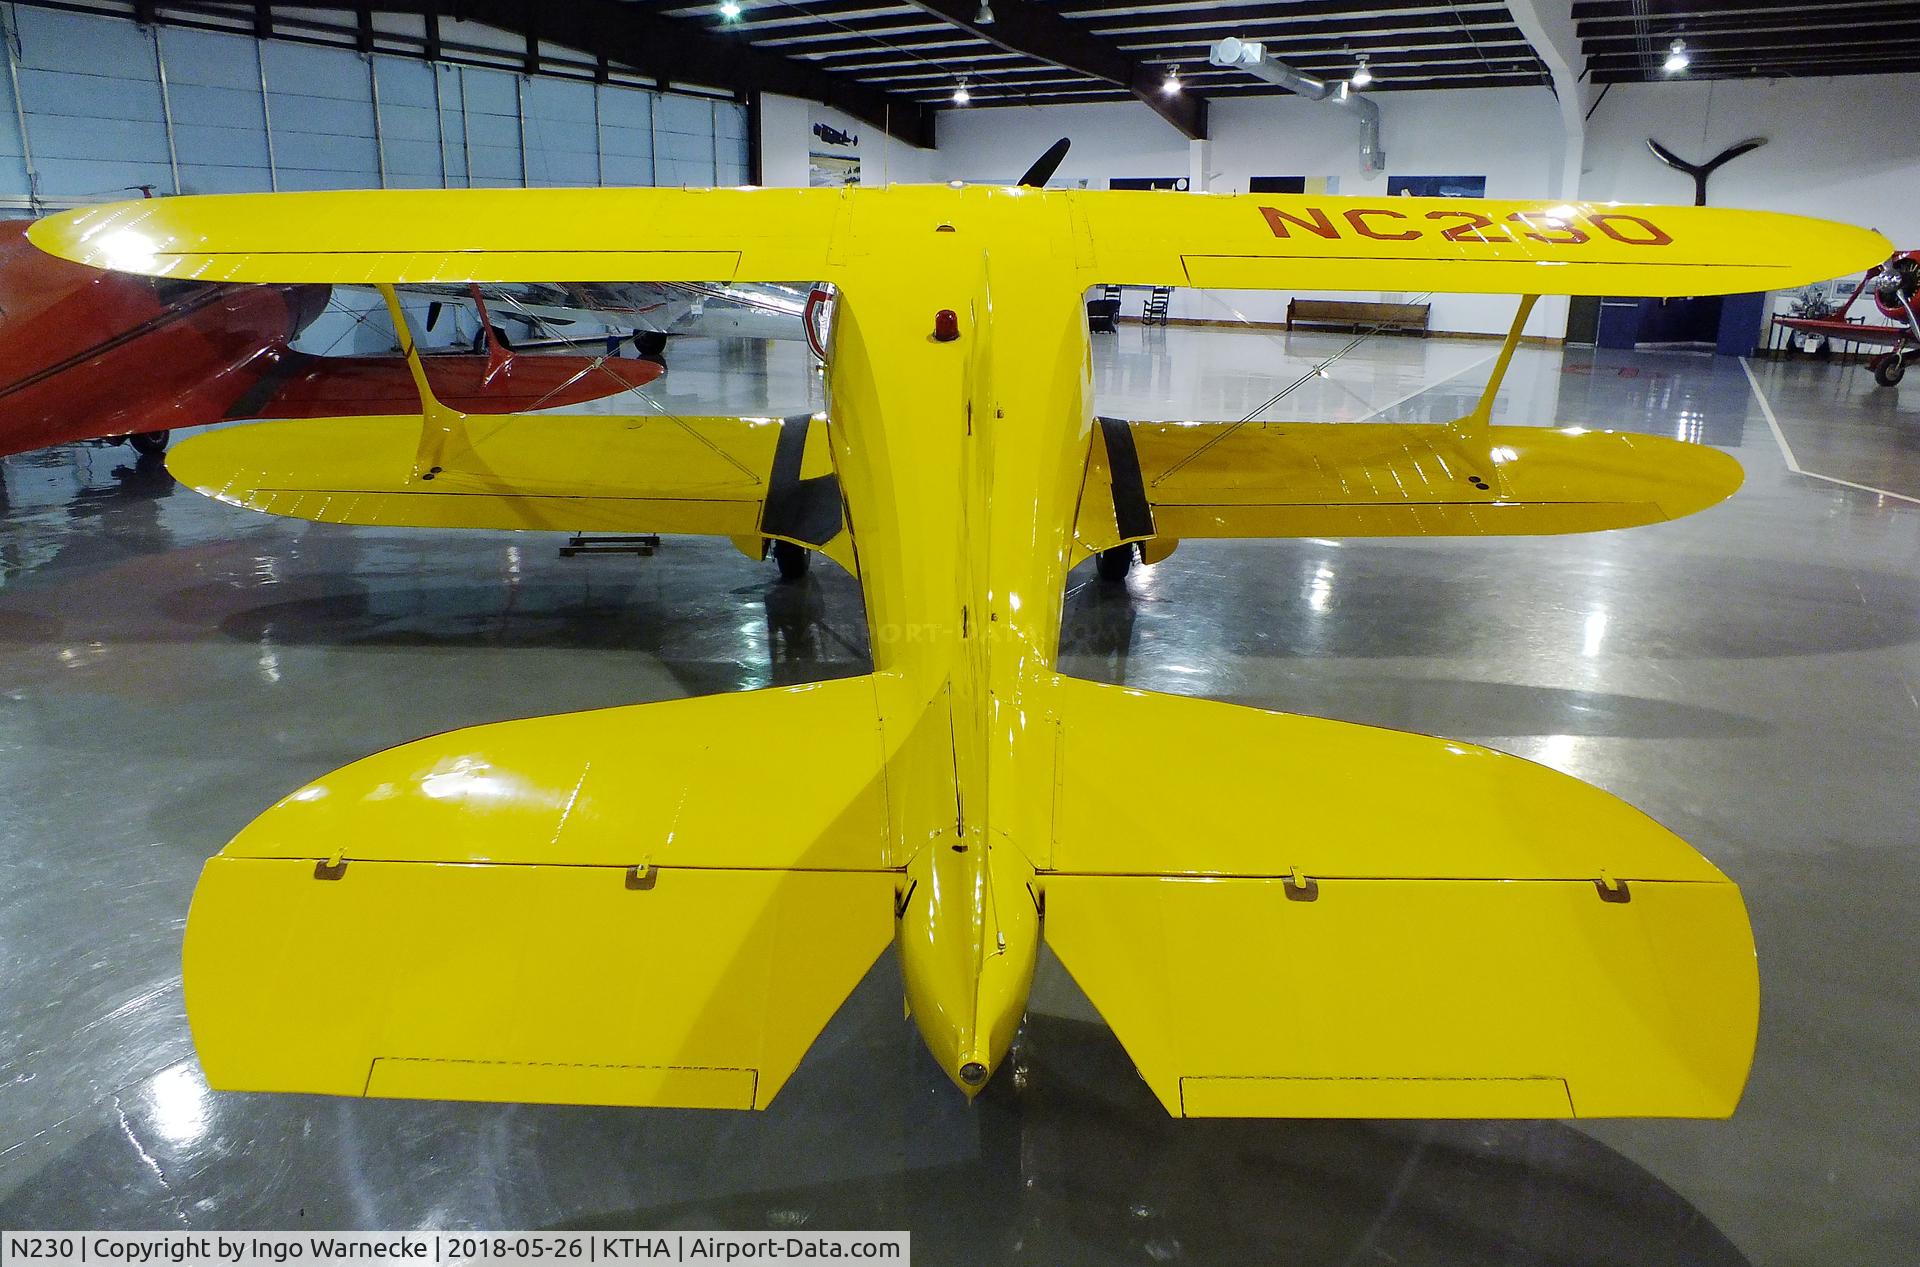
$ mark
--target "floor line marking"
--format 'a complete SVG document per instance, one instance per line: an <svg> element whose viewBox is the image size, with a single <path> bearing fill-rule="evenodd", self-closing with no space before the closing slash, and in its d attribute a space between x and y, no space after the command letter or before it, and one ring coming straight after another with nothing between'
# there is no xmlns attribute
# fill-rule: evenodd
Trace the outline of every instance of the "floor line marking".
<svg viewBox="0 0 1920 1267"><path fill-rule="evenodd" d="M1775 414L1746 357L1738 357L1739 362L1766 422L1790 472L1846 487L1913 504L1920 505L1920 498L1804 469L1793 453Z"/></svg>

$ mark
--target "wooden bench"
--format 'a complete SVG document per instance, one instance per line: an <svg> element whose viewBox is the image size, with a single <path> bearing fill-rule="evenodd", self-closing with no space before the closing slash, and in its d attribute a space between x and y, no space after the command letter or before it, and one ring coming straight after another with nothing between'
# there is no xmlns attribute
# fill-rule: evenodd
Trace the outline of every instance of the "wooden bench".
<svg viewBox="0 0 1920 1267"><path fill-rule="evenodd" d="M1394 303L1308 299L1291 299L1287 308L1286 327L1290 332L1296 323L1313 328L1347 329L1357 331L1379 328L1383 330L1428 333L1431 304Z"/></svg>

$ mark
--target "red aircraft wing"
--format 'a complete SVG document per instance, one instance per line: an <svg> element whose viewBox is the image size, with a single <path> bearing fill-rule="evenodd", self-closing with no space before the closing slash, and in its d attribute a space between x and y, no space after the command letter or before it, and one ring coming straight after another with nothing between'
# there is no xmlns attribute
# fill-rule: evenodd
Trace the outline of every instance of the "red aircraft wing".
<svg viewBox="0 0 1920 1267"><path fill-rule="evenodd" d="M318 356L294 350L288 344L326 308L331 292L328 286L223 284L155 279L93 269L40 252L26 238L26 221L0 223L0 455L92 438L162 431L242 418L305 418L418 413L422 405L403 356ZM423 365L438 400L465 413L499 414L579 404L643 385L662 371L657 362L569 354L515 353L493 344L488 352L429 355Z"/></svg>
<svg viewBox="0 0 1920 1267"><path fill-rule="evenodd" d="M1898 346L1912 338L1910 332L1902 327L1860 324L1841 320L1776 316L1774 320L1777 324L1799 332L1826 336L1833 339L1877 346Z"/></svg>

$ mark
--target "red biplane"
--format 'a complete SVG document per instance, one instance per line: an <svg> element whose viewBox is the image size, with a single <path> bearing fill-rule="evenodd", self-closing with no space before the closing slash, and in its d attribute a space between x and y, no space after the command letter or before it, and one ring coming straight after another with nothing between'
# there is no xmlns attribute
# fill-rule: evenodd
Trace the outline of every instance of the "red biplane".
<svg viewBox="0 0 1920 1267"><path fill-rule="evenodd" d="M1833 340L1889 348L1868 362L1878 384L1891 387L1901 382L1906 364L1920 358L1920 302L1916 302L1916 291L1920 291L1920 250L1895 253L1887 262L1870 269L1842 306L1829 317L1774 316L1775 324L1800 333L1823 336ZM1882 325L1847 320L1847 314L1855 301L1870 288L1880 313L1900 324Z"/></svg>
<svg viewBox="0 0 1920 1267"><path fill-rule="evenodd" d="M0 222L0 456L78 440L126 437L141 453L159 453L172 429L237 419L283 419L416 413L421 400L405 355L397 346L390 355L322 356L296 350L292 342L327 308L332 292L327 285L255 285L145 278L78 265L37 250L26 239L27 221ZM461 413L502 414L575 404L616 394L658 376L658 361L581 355L521 354L507 347L487 317L484 296L473 293L483 332L474 351L440 352L420 359L434 397Z"/></svg>

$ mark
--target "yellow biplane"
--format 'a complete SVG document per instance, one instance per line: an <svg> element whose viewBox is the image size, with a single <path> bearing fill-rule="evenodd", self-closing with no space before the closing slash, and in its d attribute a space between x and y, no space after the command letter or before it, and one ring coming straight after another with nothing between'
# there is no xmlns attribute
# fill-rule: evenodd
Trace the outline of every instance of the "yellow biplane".
<svg viewBox="0 0 1920 1267"><path fill-rule="evenodd" d="M1736 886L1675 835L1610 795L1539 766L1469 744L1076 680L1055 669L1066 572L1092 554L1132 544L1157 560L1181 538L1556 533L1658 523L1720 502L1742 478L1727 455L1668 439L1490 424L1498 378L1465 418L1433 426L1131 421L1095 417L1083 296L1091 284L1675 296L1780 289L1865 268L1890 250L1875 233L1776 214L1613 205L900 187L834 190L484 190L184 197L81 210L36 225L41 248L92 265L174 279L398 286L477 282L824 282L836 288L826 413L786 418L462 416L423 394L420 414L238 426L189 440L170 459L181 481L234 505L333 523L708 534L820 550L858 574L872 634L872 673L846 680L485 725L423 739L357 761L283 798L206 864L186 927L186 1003L206 1078L217 1088L409 1097L747 1108L767 1106L852 987L892 942L912 1015L941 1068L969 1095L986 1083L1018 1029L1043 937L1108 1021L1167 1110L1187 1116L1726 1116L1737 1104L1751 1060L1759 1005L1753 940ZM1119 769L1145 771L1138 793L1112 793Z"/></svg>

